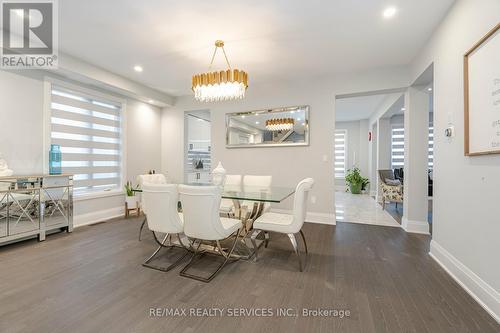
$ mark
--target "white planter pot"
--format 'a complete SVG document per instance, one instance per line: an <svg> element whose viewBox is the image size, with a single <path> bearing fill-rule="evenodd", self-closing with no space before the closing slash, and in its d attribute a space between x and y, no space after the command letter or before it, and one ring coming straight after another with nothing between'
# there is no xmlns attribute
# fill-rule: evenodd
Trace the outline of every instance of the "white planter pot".
<svg viewBox="0 0 500 333"><path fill-rule="evenodd" d="M136 196L127 196L125 197L125 201L127 204L127 208L129 209L133 209L137 208L137 202L138 200Z"/></svg>

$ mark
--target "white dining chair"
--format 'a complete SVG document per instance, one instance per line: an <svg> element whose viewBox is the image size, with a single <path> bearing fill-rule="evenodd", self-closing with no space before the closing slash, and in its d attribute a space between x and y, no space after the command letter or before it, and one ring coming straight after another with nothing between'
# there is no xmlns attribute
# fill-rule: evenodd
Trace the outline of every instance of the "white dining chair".
<svg viewBox="0 0 500 333"><path fill-rule="evenodd" d="M144 183L155 184L165 184L167 183L167 179L165 175L163 174L144 174L137 176L137 182L141 190ZM143 195L141 195L141 199L140 206L145 216L143 221L140 227L139 236L139 242L141 239L142 231L147 221L146 207L146 203ZM153 233L155 235L155 239L156 239L156 235Z"/></svg>
<svg viewBox="0 0 500 333"><path fill-rule="evenodd" d="M243 178L243 187L246 192L257 191L270 191L271 186L272 182L272 176L245 175ZM250 213L255 205L255 201L242 201L241 206L246 208ZM271 207L270 203L264 203L262 212L265 212L269 211Z"/></svg>
<svg viewBox="0 0 500 333"><path fill-rule="evenodd" d="M182 214L178 212L178 189L176 184L166 184L142 183L143 196L149 205L146 212L148 228L154 233L161 233L166 234L161 242L155 238L159 246L154 252L142 265L146 267L162 271L168 271L177 266L189 252L189 242L183 234L184 228ZM178 247L183 248L183 254L173 263L166 268L149 264L162 248L171 248ZM179 242L176 247L172 241L173 236L176 236ZM170 244L165 244L169 238Z"/></svg>
<svg viewBox="0 0 500 333"><path fill-rule="evenodd" d="M226 175L224 187L224 191L229 191L240 192L242 188L241 189L242 183L242 175ZM224 214L228 217L234 216L234 202L232 199L228 199L222 198L220 208L220 214Z"/></svg>
<svg viewBox="0 0 500 333"><path fill-rule="evenodd" d="M220 217L219 212L221 197L221 189L217 186L199 186L179 185L179 193L183 211L184 221L184 234L192 239L191 246L193 253L190 262L181 270L180 275L204 282L210 282L222 269L231 258L233 252L239 237L242 225L241 220L230 218ZM220 255L224 257L224 261L218 265L216 270L207 277L188 273L189 268L193 266L198 259L198 256L204 252L199 250L202 243L212 243L217 250L216 254ZM236 233L236 236L229 250L225 250L219 242Z"/></svg>
<svg viewBox="0 0 500 333"><path fill-rule="evenodd" d="M303 266L295 234L300 233L304 243L305 253L307 256L308 250L306 240L304 234L301 229L305 221L307 208L308 194L314 184L314 180L311 178L306 178L297 185L294 197L293 214L286 214L267 212L260 216L253 224L254 229L256 229L271 232L275 232L287 234L298 257L300 271L303 272Z"/></svg>

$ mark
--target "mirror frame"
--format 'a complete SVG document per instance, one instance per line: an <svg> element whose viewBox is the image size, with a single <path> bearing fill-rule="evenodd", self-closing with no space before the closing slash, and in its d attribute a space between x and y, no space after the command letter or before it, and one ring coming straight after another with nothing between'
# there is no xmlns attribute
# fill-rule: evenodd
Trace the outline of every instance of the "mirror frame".
<svg viewBox="0 0 500 333"><path fill-rule="evenodd" d="M276 108L241 112L226 113L226 148L239 148L272 147L279 147L302 146L309 146L310 138L310 121L309 117L310 105L300 105L298 106L292 106ZM267 143L245 144L230 144L229 139L229 122L232 117L245 115L264 114L286 112L291 111L298 108L304 109L306 126L304 138L304 142L297 143L293 142L289 143L273 143L271 144Z"/></svg>

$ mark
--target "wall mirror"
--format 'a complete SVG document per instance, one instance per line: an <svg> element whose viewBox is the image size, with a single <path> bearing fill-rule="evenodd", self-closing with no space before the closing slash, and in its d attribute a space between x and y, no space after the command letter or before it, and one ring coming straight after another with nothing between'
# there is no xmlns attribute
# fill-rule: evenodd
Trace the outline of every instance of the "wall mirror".
<svg viewBox="0 0 500 333"><path fill-rule="evenodd" d="M271 147L294 146L304 146L309 145L309 106L294 106L264 110L260 110L244 112L230 113L226 114L226 146L229 148L246 147Z"/></svg>

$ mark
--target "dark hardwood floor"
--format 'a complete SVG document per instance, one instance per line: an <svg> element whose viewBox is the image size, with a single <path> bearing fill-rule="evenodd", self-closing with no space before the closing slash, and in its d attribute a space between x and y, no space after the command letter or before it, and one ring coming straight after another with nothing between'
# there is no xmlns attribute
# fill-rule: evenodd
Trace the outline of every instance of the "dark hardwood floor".
<svg viewBox="0 0 500 333"><path fill-rule="evenodd" d="M156 248L151 235L145 232L143 242L138 242L137 237L140 219L119 220L76 229L73 234L62 233L50 236L42 244L33 240L0 248L0 332L289 332L500 332L500 326L428 256L429 237L407 234L399 228L344 223L333 226L310 224L304 226L310 252L306 270L300 274L287 237L273 234L269 248L263 251L261 261L237 262L228 266L209 285L178 276L179 269L165 273L142 267L141 262ZM194 308L224 308L226 315L221 317L150 317L150 307L187 309ZM296 317L227 317L228 311L234 308L261 309L291 308ZM302 308L314 309L324 308L350 311L350 317L302 317Z"/></svg>
<svg viewBox="0 0 500 333"><path fill-rule="evenodd" d="M400 224L402 223L403 211L403 204L399 203L396 208L396 203L392 202L388 203L386 203L385 210ZM428 200L428 215L427 219L430 225L429 229L432 235L432 227L433 209L432 200Z"/></svg>
<svg viewBox="0 0 500 333"><path fill-rule="evenodd" d="M385 208L386 211L400 224L402 223L403 209L403 208L402 204L398 204L398 205L396 208L396 203L390 202L392 203L386 203Z"/></svg>

